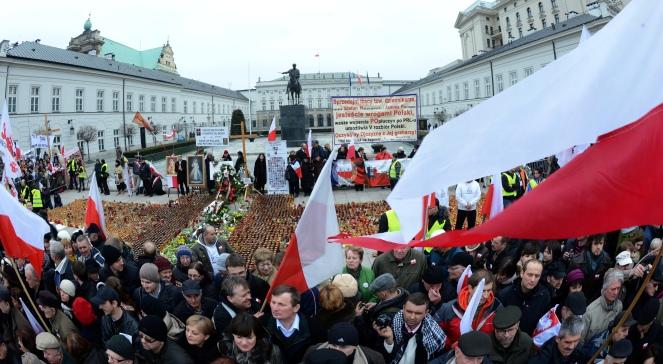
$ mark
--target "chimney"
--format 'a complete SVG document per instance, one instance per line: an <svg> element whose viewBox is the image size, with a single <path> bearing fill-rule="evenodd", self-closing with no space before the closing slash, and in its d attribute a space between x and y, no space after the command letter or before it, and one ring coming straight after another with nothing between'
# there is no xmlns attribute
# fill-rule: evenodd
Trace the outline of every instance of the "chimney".
<svg viewBox="0 0 663 364"><path fill-rule="evenodd" d="M9 48L9 44L10 44L9 40L2 40L0 43L0 57L6 57L7 55L7 51Z"/></svg>

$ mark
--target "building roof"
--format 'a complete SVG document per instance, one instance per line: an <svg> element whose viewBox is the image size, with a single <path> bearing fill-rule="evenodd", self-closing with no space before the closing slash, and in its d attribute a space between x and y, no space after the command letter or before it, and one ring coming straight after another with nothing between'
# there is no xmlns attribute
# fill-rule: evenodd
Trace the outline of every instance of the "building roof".
<svg viewBox="0 0 663 364"><path fill-rule="evenodd" d="M12 58L57 64L96 70L112 73L118 75L129 76L177 85L189 90L201 92L248 101L246 97L235 91L165 72L105 58L101 56L89 55L33 42L23 42L7 51L7 57Z"/></svg>
<svg viewBox="0 0 663 364"><path fill-rule="evenodd" d="M355 81L357 77L357 74L353 72L326 72L322 73L300 73L300 80L304 81L305 80L309 81L318 80L347 80L349 76ZM286 74L281 77L277 78L268 82L279 81L287 81L288 77ZM365 75L361 75L362 78L365 78ZM370 74L369 77L373 78ZM377 76L373 76L376 78L378 78Z"/></svg>
<svg viewBox="0 0 663 364"><path fill-rule="evenodd" d="M600 18L587 14L583 14L571 18L555 25L554 28L552 26L542 29L492 50L473 57L441 72L434 73L404 86L397 90L395 94L403 92L437 80L442 78L451 72L469 65L479 62L497 55L526 45L566 31L570 29L576 28Z"/></svg>
<svg viewBox="0 0 663 364"><path fill-rule="evenodd" d="M127 63L140 67L151 69L155 69L161 54L163 47L159 47L141 51L104 37L104 43L101 50L101 56L111 53L115 55L115 60L120 62Z"/></svg>

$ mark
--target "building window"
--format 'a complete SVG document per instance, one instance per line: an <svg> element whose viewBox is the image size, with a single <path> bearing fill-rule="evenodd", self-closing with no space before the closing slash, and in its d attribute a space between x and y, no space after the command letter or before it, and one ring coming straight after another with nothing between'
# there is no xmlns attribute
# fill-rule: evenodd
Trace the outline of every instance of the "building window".
<svg viewBox="0 0 663 364"><path fill-rule="evenodd" d="M38 113L39 111L39 95L40 87L38 86L33 86L31 87L30 100L30 109L31 113Z"/></svg>
<svg viewBox="0 0 663 364"><path fill-rule="evenodd" d="M479 79L475 79L474 82L475 99L476 98L480 98L480 83Z"/></svg>
<svg viewBox="0 0 663 364"><path fill-rule="evenodd" d="M188 103L187 101L183 101L183 110L184 114L187 114L188 112Z"/></svg>
<svg viewBox="0 0 663 364"><path fill-rule="evenodd" d="M98 90L97 93L97 99L96 108L97 112L103 112L104 108L103 109L104 101L104 91L102 90Z"/></svg>
<svg viewBox="0 0 663 364"><path fill-rule="evenodd" d="M134 145L133 135L128 135L126 136L128 144L130 147Z"/></svg>
<svg viewBox="0 0 663 364"><path fill-rule="evenodd" d="M454 86L455 99L456 101L460 100L460 95L459 86L460 85L456 84Z"/></svg>
<svg viewBox="0 0 663 364"><path fill-rule="evenodd" d="M308 101L308 108L311 109L313 108L313 102L312 98L309 97L307 101Z"/></svg>
<svg viewBox="0 0 663 364"><path fill-rule="evenodd" d="M531 9L532 8L528 7L526 9L528 17L532 17L532 14Z"/></svg>
<svg viewBox="0 0 663 364"><path fill-rule="evenodd" d="M496 74L497 87L497 91L498 93L503 91L504 87L503 81L503 77L502 74L498 74L497 76Z"/></svg>
<svg viewBox="0 0 663 364"><path fill-rule="evenodd" d="M521 19L520 18L519 12L516 12L516 19L517 23L520 22Z"/></svg>
<svg viewBox="0 0 663 364"><path fill-rule="evenodd" d="M485 97L489 97L492 93L491 85L491 81L490 77L486 77L484 78L485 92Z"/></svg>
<svg viewBox="0 0 663 364"><path fill-rule="evenodd" d="M76 89L75 92L75 111L78 112L82 112L83 110L83 100L84 90L82 89Z"/></svg>
<svg viewBox="0 0 663 364"><path fill-rule="evenodd" d="M98 149L99 151L103 151L104 149L104 132L103 130L99 130L98 133Z"/></svg>
<svg viewBox="0 0 663 364"><path fill-rule="evenodd" d="M113 91L113 98L112 105L114 113L119 111L119 92L117 91Z"/></svg>
<svg viewBox="0 0 663 364"><path fill-rule="evenodd" d="M315 119L313 115L309 115L309 127L314 127L315 125Z"/></svg>
<svg viewBox="0 0 663 364"><path fill-rule="evenodd" d="M192 113L195 114L197 113L197 102L195 101L193 101L193 109Z"/></svg>
<svg viewBox="0 0 663 364"><path fill-rule="evenodd" d="M511 25L510 20L510 19L509 17L506 17L506 23L508 29Z"/></svg>
<svg viewBox="0 0 663 364"><path fill-rule="evenodd" d="M317 101L317 106L319 109L322 108L322 98L318 98ZM280 104L279 105L280 107Z"/></svg>
<svg viewBox="0 0 663 364"><path fill-rule="evenodd" d="M174 98L171 98L171 112L174 113L176 112L176 98L172 97Z"/></svg>
<svg viewBox="0 0 663 364"><path fill-rule="evenodd" d="M517 72L515 71L511 71L509 74L510 81L510 85L512 86L516 84L518 81Z"/></svg>
<svg viewBox="0 0 663 364"><path fill-rule="evenodd" d="M266 111L266 107L267 103L265 99L262 99L261 103L262 109L262 111Z"/></svg>
<svg viewBox="0 0 663 364"><path fill-rule="evenodd" d="M323 127L324 125L324 118L322 114L318 114L317 117L317 126L319 127Z"/></svg>
<svg viewBox="0 0 663 364"><path fill-rule="evenodd" d="M139 106L138 111L143 112L145 111L145 96L143 95L139 95Z"/></svg>
<svg viewBox="0 0 663 364"><path fill-rule="evenodd" d="M485 32L488 36L489 32L489 26L487 25L485 25Z"/></svg>
<svg viewBox="0 0 663 364"><path fill-rule="evenodd" d="M59 87L53 87L52 90L52 112L56 113L61 111L60 105L61 103L61 88Z"/></svg>
<svg viewBox="0 0 663 364"><path fill-rule="evenodd" d="M528 77L529 76L533 73L533 68L531 67L529 67L524 69L524 77Z"/></svg>
<svg viewBox="0 0 663 364"><path fill-rule="evenodd" d="M464 98L465 100L469 99L469 85L467 81L463 83L463 88Z"/></svg>
<svg viewBox="0 0 663 364"><path fill-rule="evenodd" d="M443 94L442 90L439 90L438 93L438 103L441 104L443 103Z"/></svg>
<svg viewBox="0 0 663 364"><path fill-rule="evenodd" d="M327 122L327 126L330 127L332 126L332 118L331 114L327 114L326 116Z"/></svg>
<svg viewBox="0 0 663 364"><path fill-rule="evenodd" d="M113 136L114 144L114 148L116 148L120 146L119 129L114 129L113 132L114 138Z"/></svg>
<svg viewBox="0 0 663 364"><path fill-rule="evenodd" d="M428 95L428 92L425 96L425 105L430 105L429 93Z"/></svg>
<svg viewBox="0 0 663 364"><path fill-rule="evenodd" d="M447 100L448 102L452 101L452 97L451 86L447 86Z"/></svg>
<svg viewBox="0 0 663 364"><path fill-rule="evenodd" d="M127 111L132 111L133 109L133 96L131 93L127 93L126 98L126 107Z"/></svg>
<svg viewBox="0 0 663 364"><path fill-rule="evenodd" d="M151 101L150 107L150 111L152 112L156 112L156 96L151 96L150 103Z"/></svg>
<svg viewBox="0 0 663 364"><path fill-rule="evenodd" d="M270 110L274 110L274 100L272 99L270 99Z"/></svg>
<svg viewBox="0 0 663 364"><path fill-rule="evenodd" d="M167 99L166 97L162 97L161 100L161 112L166 112L167 103Z"/></svg>
<svg viewBox="0 0 663 364"><path fill-rule="evenodd" d="M523 35L522 28L518 28L519 37L523 37Z"/></svg>
<svg viewBox="0 0 663 364"><path fill-rule="evenodd" d="M9 85L8 88L8 112L11 113L16 113L17 105L17 90L18 86L16 85Z"/></svg>
<svg viewBox="0 0 663 364"><path fill-rule="evenodd" d="M544 3L540 2L538 4L539 11L542 13L544 13L544 9L543 4Z"/></svg>

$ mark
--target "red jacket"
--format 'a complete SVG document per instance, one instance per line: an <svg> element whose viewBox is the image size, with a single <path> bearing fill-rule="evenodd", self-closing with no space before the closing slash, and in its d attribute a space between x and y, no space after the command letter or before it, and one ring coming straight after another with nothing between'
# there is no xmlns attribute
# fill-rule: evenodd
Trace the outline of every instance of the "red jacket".
<svg viewBox="0 0 663 364"><path fill-rule="evenodd" d="M453 344L457 342L460 336L460 325L461 319L470 300L469 291L469 286L465 286L461 291L457 299L444 303L442 307L436 312L433 318L437 321L447 336L445 344L445 350L449 350ZM496 309L500 307L501 303L491 294L490 298L479 308L472 324L472 329L484 332L490 335L494 331L493 320Z"/></svg>

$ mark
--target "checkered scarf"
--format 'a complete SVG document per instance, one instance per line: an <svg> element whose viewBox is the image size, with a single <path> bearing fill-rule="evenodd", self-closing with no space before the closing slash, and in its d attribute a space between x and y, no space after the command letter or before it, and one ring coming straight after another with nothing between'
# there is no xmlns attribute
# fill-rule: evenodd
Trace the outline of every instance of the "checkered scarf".
<svg viewBox="0 0 663 364"><path fill-rule="evenodd" d="M433 354L439 350L444 344L446 339L446 335L437 323L432 318L430 314L427 314L424 319L419 330L422 335L422 342L427 354L429 360L431 359ZM395 343L399 349L399 353L396 355L399 359L394 362L398 362L403 354L407 344L403 343L403 328L405 324L402 311L400 311L394 316L392 325Z"/></svg>

